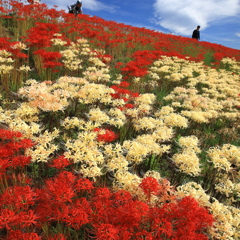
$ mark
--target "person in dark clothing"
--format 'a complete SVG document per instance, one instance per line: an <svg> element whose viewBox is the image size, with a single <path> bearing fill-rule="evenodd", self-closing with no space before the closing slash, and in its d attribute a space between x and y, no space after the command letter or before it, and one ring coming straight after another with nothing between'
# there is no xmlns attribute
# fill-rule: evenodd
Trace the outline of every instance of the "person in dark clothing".
<svg viewBox="0 0 240 240"><path fill-rule="evenodd" d="M199 32L200 26L196 26L198 27L193 31L192 38L194 38L198 40L200 40L200 30Z"/></svg>
<svg viewBox="0 0 240 240"><path fill-rule="evenodd" d="M72 4L68 6L69 13L71 13L75 14L75 17L77 14L81 14L83 13L82 8L82 2L80 1L78 1L74 4Z"/></svg>

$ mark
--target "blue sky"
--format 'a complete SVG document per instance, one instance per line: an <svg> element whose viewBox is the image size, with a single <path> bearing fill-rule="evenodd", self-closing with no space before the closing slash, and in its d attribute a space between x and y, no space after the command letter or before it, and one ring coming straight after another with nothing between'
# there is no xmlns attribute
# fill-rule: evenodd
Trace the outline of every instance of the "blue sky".
<svg viewBox="0 0 240 240"><path fill-rule="evenodd" d="M165 33L170 33L186 37L191 37L192 32L199 24L201 27L200 31L201 37L200 41L205 41L220 44L224 46L240 50L240 0L82 0L84 14L95 16L108 20L114 21L137 27L142 27L159 31ZM67 5L75 3L75 0L41 0L41 2L46 4L50 7L57 5L59 9L67 11Z"/></svg>

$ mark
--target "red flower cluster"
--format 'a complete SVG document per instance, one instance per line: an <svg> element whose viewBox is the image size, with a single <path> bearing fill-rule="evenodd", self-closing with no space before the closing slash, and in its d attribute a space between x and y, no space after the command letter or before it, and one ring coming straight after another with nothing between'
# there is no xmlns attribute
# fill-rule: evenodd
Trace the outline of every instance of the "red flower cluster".
<svg viewBox="0 0 240 240"><path fill-rule="evenodd" d="M216 52L213 54L213 57L217 64L218 63L225 57L225 54L224 53Z"/></svg>
<svg viewBox="0 0 240 240"><path fill-rule="evenodd" d="M9 40L11 39L4 37L0 37L0 50L5 50L11 53L12 54L11 58L16 59L16 58L25 59L29 56L24 53L23 53L21 48L15 47L15 46L20 43L18 42L14 42Z"/></svg>
<svg viewBox="0 0 240 240"><path fill-rule="evenodd" d="M115 132L112 131L107 129L95 128L94 131L97 132L98 132L97 139L100 142L110 142L115 141L118 137ZM104 133L101 133L101 131L104 131Z"/></svg>
<svg viewBox="0 0 240 240"><path fill-rule="evenodd" d="M153 195L157 195L157 194L159 191L160 186L158 182L155 178L149 177L145 178L144 178L141 183L140 186L143 190L144 192L148 197L149 200L150 198L150 197L153 193Z"/></svg>
<svg viewBox="0 0 240 240"><path fill-rule="evenodd" d="M135 106L131 101L133 102L135 98L139 96L139 93L135 93L128 89L127 89L130 85L131 84L126 81L122 81L119 85L114 85L110 87L115 90L115 93L111 94L112 97L116 99L123 99L126 104L122 107L119 108L122 110L129 108L134 108Z"/></svg>
<svg viewBox="0 0 240 240"><path fill-rule="evenodd" d="M26 149L33 146L35 144L29 139L22 139L22 134L19 132L15 132L7 130L1 129L0 130L0 167L1 165L0 172L0 177L6 173L9 169L13 168L14 169L18 167L23 167L29 165L31 158L30 156L25 156L24 153L25 149Z"/></svg>
<svg viewBox="0 0 240 240"><path fill-rule="evenodd" d="M203 240L208 238L205 231L213 223L213 219L207 209L200 207L196 200L190 197L186 197L180 200L174 198L170 199L171 186L167 185L167 180L163 180L160 184L156 179L150 177L143 179L140 185L147 197L153 194L166 200L166 202L162 201L162 205L150 206L148 203L142 202L125 190L114 191L109 188L105 187L94 186L95 184L89 180L71 172L62 170L57 175L47 179L40 186L38 182L30 181L11 181L7 176L6 180L8 183L5 187L1 189L0 198L0 235L2 239L13 240L17 239L30 240L48 239L49 240L63 240L68 239L72 231L76 231L80 230L91 236L94 239L127 239L176 239ZM10 163L9 167L3 164L5 170L10 167L26 165L28 163L20 164L16 158L21 148L23 150L32 145L31 141L25 139L19 140L23 136L18 132L13 132L6 130L0 130L0 138L1 160L8 159ZM56 167L60 169L70 164L68 160L62 156L52 161L51 167ZM62 231L56 233L56 224ZM71 231L66 231L63 229L71 229ZM59 163L62 159L63 163ZM5 172L7 175L11 173Z"/></svg>
<svg viewBox="0 0 240 240"><path fill-rule="evenodd" d="M54 37L54 34L59 32L59 29L57 25L53 23L42 23L38 22L35 27L32 27L28 32L28 38L24 41L28 42L30 47L36 47L40 48L45 47L50 47L52 44L51 39L55 38Z"/></svg>
<svg viewBox="0 0 240 240"><path fill-rule="evenodd" d="M61 156L57 158L52 160L51 164L49 164L49 166L54 168L61 169L62 169L72 164L72 162L68 159L63 156Z"/></svg>
<svg viewBox="0 0 240 240"><path fill-rule="evenodd" d="M57 61L57 60L61 58L61 54L59 52L55 52L47 51L43 49L44 50L40 49L42 50L38 50L34 52L34 54L39 55L40 55L43 60L42 59L43 63L43 68L54 68L58 66L62 66L63 64Z"/></svg>

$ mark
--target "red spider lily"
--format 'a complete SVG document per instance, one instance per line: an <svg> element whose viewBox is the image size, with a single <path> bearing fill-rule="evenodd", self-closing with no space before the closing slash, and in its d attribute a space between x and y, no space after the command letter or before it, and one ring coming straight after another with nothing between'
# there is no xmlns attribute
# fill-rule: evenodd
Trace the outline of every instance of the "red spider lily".
<svg viewBox="0 0 240 240"><path fill-rule="evenodd" d="M57 204L58 203L63 203L72 202L72 198L76 196L76 193L74 192L74 188L73 184L75 180L76 177L71 173L66 171L62 171L56 178L47 180L45 184L44 194L44 198L47 199L47 198Z"/></svg>
<svg viewBox="0 0 240 240"><path fill-rule="evenodd" d="M20 48L15 48L16 44L20 43L19 42L13 41L12 42L10 38L2 37L0 39L0 48L1 50L5 50L12 53L11 59L12 58L26 58L29 56L27 55L23 53L22 53Z"/></svg>
<svg viewBox="0 0 240 240"><path fill-rule="evenodd" d="M42 239L38 234L33 232L31 233L21 232L23 231L17 230L11 230L7 238L5 239L8 240L40 240Z"/></svg>
<svg viewBox="0 0 240 240"><path fill-rule="evenodd" d="M56 62L57 60L61 58L61 54L59 52L55 52L47 51L43 49L39 50L38 50L34 52L34 54L39 55L42 57L43 61L43 67L46 68L55 68L57 66L62 66L63 64L59 62Z"/></svg>
<svg viewBox="0 0 240 240"><path fill-rule="evenodd" d="M133 229L138 226L141 222L142 218L148 210L148 206L144 203L137 200L134 200L132 196L127 193L125 195L125 191L121 191L120 193L116 193L116 195L105 188L99 188L95 193L92 204L93 212L95 212L98 214L93 215L93 222L94 226L98 228L99 223L111 224L116 227L127 230Z"/></svg>
<svg viewBox="0 0 240 240"><path fill-rule="evenodd" d="M126 81L122 81L118 86L116 85L111 86L111 88L115 90L115 93L111 94L112 97L116 99L123 99L126 103L123 107L119 107L119 108L122 112L123 110L129 108L133 108L135 107L134 104L128 102L139 96L139 93L135 93L127 89L122 88L120 87L125 87L125 88L130 86L130 84ZM124 97L127 96L129 97Z"/></svg>
<svg viewBox="0 0 240 240"><path fill-rule="evenodd" d="M118 137L113 131L106 129L96 128L92 131L99 132L97 136L97 140L100 142L110 142L115 141ZM101 131L104 131L104 133L101 133Z"/></svg>
<svg viewBox="0 0 240 240"><path fill-rule="evenodd" d="M124 89L119 87L115 85L111 86L111 88L115 90L115 92L119 95L123 95L130 94L130 90Z"/></svg>
<svg viewBox="0 0 240 240"><path fill-rule="evenodd" d="M14 138L18 138L22 137L22 133L14 131L2 129L0 129L0 139L5 140L13 139Z"/></svg>
<svg viewBox="0 0 240 240"><path fill-rule="evenodd" d="M10 230L12 226L16 226L19 222L18 223L19 218L16 212L13 211L7 208L6 208L1 209L0 216L0 229L2 229L7 228L5 229Z"/></svg>
<svg viewBox="0 0 240 240"><path fill-rule="evenodd" d="M6 209L2 209L0 213L0 228L10 230L16 228L23 228L31 226L36 224L37 217L36 216L32 210L29 210L21 212L13 211L7 208Z"/></svg>
<svg viewBox="0 0 240 240"><path fill-rule="evenodd" d="M115 67L117 68L121 68L123 65L123 63L122 62L118 62Z"/></svg>
<svg viewBox="0 0 240 240"><path fill-rule="evenodd" d="M134 60L129 62L125 67L120 70L125 74L127 74L130 76L141 77L147 74L148 68L147 68L151 63L152 65L153 61L160 57L160 52L156 51L149 51L146 50L142 51L138 51L133 54L132 57ZM162 55L162 52L161 53Z"/></svg>
<svg viewBox="0 0 240 240"><path fill-rule="evenodd" d="M33 210L29 209L31 210L29 210L21 212L18 214L20 227L23 228L28 227L34 225L35 225L37 224L37 220L38 218L36 214L35 214Z"/></svg>
<svg viewBox="0 0 240 240"><path fill-rule="evenodd" d="M133 104L127 103L129 104L125 104L124 107L130 109L135 107L135 105Z"/></svg>
<svg viewBox="0 0 240 240"><path fill-rule="evenodd" d="M139 97L139 93L131 93L130 95L134 98Z"/></svg>
<svg viewBox="0 0 240 240"><path fill-rule="evenodd" d="M21 49L15 49L11 46L15 46L13 45L17 44L17 42L13 43L12 43L9 49L7 50L12 53L14 59L15 58L21 58L25 59L28 58L28 55L24 53L21 52Z"/></svg>
<svg viewBox="0 0 240 240"><path fill-rule="evenodd" d="M157 207L151 209L152 219L152 224L151 228L154 229L154 235L159 238L162 237L171 237L174 239L187 239L192 240L196 239L200 240L209 239L204 233L205 229L213 224L214 220L212 216L207 209L200 207L196 200L191 197L186 197L176 203L166 204L161 208L155 208Z"/></svg>
<svg viewBox="0 0 240 240"><path fill-rule="evenodd" d="M32 140L28 139L22 139L17 141L15 140L16 141L11 141L5 144L5 147L8 148L12 149L14 151L18 151L22 149L30 148L30 147L34 146L34 142L33 144Z"/></svg>
<svg viewBox="0 0 240 240"><path fill-rule="evenodd" d="M4 7L0 6L0 12L4 13L8 13L7 12ZM4 19L4 16L0 16L3 17Z"/></svg>
<svg viewBox="0 0 240 240"><path fill-rule="evenodd" d="M57 25L52 23L36 23L36 27L31 28L28 32L28 37L25 41L30 44L29 45L30 47L34 47L33 46L40 48L44 47L48 47L52 45L51 39L55 38L54 37L54 34L59 32L59 29Z"/></svg>
<svg viewBox="0 0 240 240"><path fill-rule="evenodd" d="M67 213L63 219L62 217L62 221L68 225L69 226L77 230L78 230L84 225L90 222L90 218L88 212L85 211L84 207L82 207L79 203L76 207L73 203L68 209L68 215Z"/></svg>
<svg viewBox="0 0 240 240"><path fill-rule="evenodd" d="M93 183L89 180L85 178L81 178L79 179L75 182L75 186L74 184L76 190L79 191L84 190L88 190L88 191L93 189L94 188Z"/></svg>
<svg viewBox="0 0 240 240"><path fill-rule="evenodd" d="M5 159L5 160L0 158L0 159L4 164L4 162L6 163L6 167L10 167L15 168L20 166L21 167L29 165L31 161L31 156L18 156L14 157L11 157L11 159Z"/></svg>
<svg viewBox="0 0 240 240"><path fill-rule="evenodd" d="M21 167L29 165L31 158L30 156L26 156L22 154L24 150L33 146L34 146L34 143L29 139L19 139L23 136L20 132L15 132L8 130L0 129L0 160L1 168L0 173L3 174L7 168L13 167L11 168Z"/></svg>
<svg viewBox="0 0 240 240"><path fill-rule="evenodd" d="M123 97L121 99L125 101L123 102L127 102L131 99Z"/></svg>
<svg viewBox="0 0 240 240"><path fill-rule="evenodd" d="M36 200L37 200L37 195L34 191L33 189L32 189L28 186L15 186L13 187L8 187L2 194L0 198L2 204L6 206L10 206L17 210L22 209L20 210L24 210L28 209L29 206L34 205Z"/></svg>
<svg viewBox="0 0 240 240"><path fill-rule="evenodd" d="M53 160L52 161L50 165L49 163L49 166L54 168L61 169L62 169L72 164L72 162L68 159L63 156L61 156Z"/></svg>
<svg viewBox="0 0 240 240"><path fill-rule="evenodd" d="M44 68L52 68L52 69L58 66L63 66L63 64L59 62L49 61L44 61L43 69ZM59 72L59 70L53 70L53 72Z"/></svg>
<svg viewBox="0 0 240 240"><path fill-rule="evenodd" d="M130 83L126 82L128 81L123 81L118 85L121 87L125 87L125 88L131 85L130 84Z"/></svg>
<svg viewBox="0 0 240 240"><path fill-rule="evenodd" d="M138 97L139 95L139 93L135 93L127 89L121 88L118 86L126 87L130 86L130 85L127 81L123 81L117 86L115 85L111 86L111 88L115 90L115 93L111 94L112 97L116 99L123 99L126 103L123 107L119 107L120 110L123 111L126 109L133 108L135 107L135 105L129 102L133 100L134 102L134 98ZM127 96L128 96L128 98L124 97Z"/></svg>
<svg viewBox="0 0 240 240"><path fill-rule="evenodd" d="M219 52L215 52L213 56L213 57L215 60L215 61L219 62L224 58L224 54Z"/></svg>
<svg viewBox="0 0 240 240"><path fill-rule="evenodd" d="M135 62L136 61L132 61L130 62L123 68L121 70L124 74L128 74L130 76L141 77L147 74L148 68L144 67L143 67L145 62L141 62L143 63L137 61Z"/></svg>
<svg viewBox="0 0 240 240"><path fill-rule="evenodd" d="M153 207L136 199L128 192L123 190L114 192L108 188L102 188L94 187L90 181L85 179L79 179L71 173L64 171L55 177L46 181L46 184L34 194L32 190L28 187L22 189L17 187L5 191L2 195L3 202L0 213L0 228L4 228L11 232L13 238L18 234L23 238L28 235L21 236L22 232L20 230L12 231L12 229L17 227L19 229L33 226L38 229L42 224L46 224L50 225L57 221L76 230L83 228L89 223L92 227L92 232L97 239L128 239L132 237L141 239L143 237L156 240L164 238L177 239L208 239L204 233L204 230L213 223L213 219L208 210L200 207L194 198L187 197L175 202ZM161 184L157 185L156 181L149 177L144 180L141 186L147 189L146 193L165 194L161 189ZM87 198L81 197L78 198L78 190L88 190ZM7 206L14 206L25 211L16 212L7 208L2 208ZM68 239L61 235L57 235L46 238L49 239ZM21 198L14 200L12 195L17 195L19 191ZM33 233L28 237L39 237ZM154 188L149 184L154 183ZM28 204L31 210L27 209ZM64 195L65 191L68 196ZM38 198L35 198L37 193Z"/></svg>
<svg viewBox="0 0 240 240"><path fill-rule="evenodd" d="M106 187L104 188L100 188L96 189L96 195L98 199L104 200L108 199L111 195L111 191L107 188Z"/></svg>
<svg viewBox="0 0 240 240"><path fill-rule="evenodd" d="M96 228L96 232L95 234L97 239L102 240L107 240L105 239L114 240L120 240L119 235L118 236L119 229L110 224L106 224L102 223L103 224L99 224Z"/></svg>
<svg viewBox="0 0 240 240"><path fill-rule="evenodd" d="M148 196L148 199L150 199L150 197L153 193L153 195L157 195L158 192L160 188L158 181L154 178L150 177L145 177L147 178L144 178L139 186L143 189L144 193Z"/></svg>
<svg viewBox="0 0 240 240"><path fill-rule="evenodd" d="M77 230L90 221L89 218L91 213L91 209L88 202L83 197L77 200L77 193L83 190L90 189L92 188L91 184L86 181L82 181L82 187L80 181L77 181L77 177L69 172L63 171L53 179L47 180L44 188L38 191L39 198L40 200L36 210L40 218L39 221L49 223L49 218L52 221L60 221Z"/></svg>

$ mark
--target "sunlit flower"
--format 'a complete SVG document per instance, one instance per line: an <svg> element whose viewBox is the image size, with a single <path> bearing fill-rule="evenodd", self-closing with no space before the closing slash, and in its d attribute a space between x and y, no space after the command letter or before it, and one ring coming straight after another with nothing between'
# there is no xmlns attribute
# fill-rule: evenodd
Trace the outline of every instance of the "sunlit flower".
<svg viewBox="0 0 240 240"><path fill-rule="evenodd" d="M195 136L189 136L187 137L180 137L178 140L179 145L185 150L190 150L195 152L198 153L201 151L198 146L199 142L198 138Z"/></svg>
<svg viewBox="0 0 240 240"><path fill-rule="evenodd" d="M91 109L89 112L89 120L92 121L99 122L101 124L110 122L109 121L109 117L106 113L102 111L98 108L94 109Z"/></svg>
<svg viewBox="0 0 240 240"><path fill-rule="evenodd" d="M181 153L174 154L172 158L177 167L183 172L188 174L191 175L197 176L201 172L199 164L199 159L196 154L197 153L191 152L184 152L184 151Z"/></svg>

